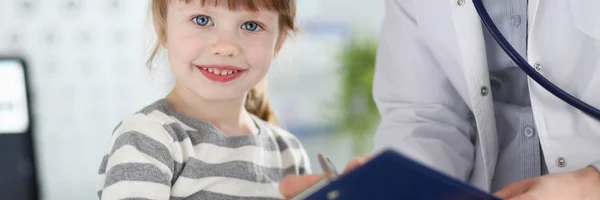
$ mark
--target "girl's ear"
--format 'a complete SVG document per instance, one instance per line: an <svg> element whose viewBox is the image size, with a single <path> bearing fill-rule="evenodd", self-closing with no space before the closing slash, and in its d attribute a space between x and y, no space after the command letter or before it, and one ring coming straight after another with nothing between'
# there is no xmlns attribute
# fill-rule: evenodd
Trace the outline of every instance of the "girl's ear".
<svg viewBox="0 0 600 200"><path fill-rule="evenodd" d="M288 34L284 32L282 32L279 36L276 43L275 50L275 55L277 55L280 50L285 42L287 38Z"/></svg>
<svg viewBox="0 0 600 200"><path fill-rule="evenodd" d="M166 34L167 16L169 3L165 0L153 0L152 3L152 23L157 37L158 43L158 44L164 48L166 48L167 44Z"/></svg>
<svg viewBox="0 0 600 200"><path fill-rule="evenodd" d="M166 35L166 15L159 13L155 13L155 14L153 17L153 24L154 30L156 34L158 42L163 48L166 48L167 44ZM157 16L157 15L161 15L162 16Z"/></svg>
<svg viewBox="0 0 600 200"><path fill-rule="evenodd" d="M159 44L164 48L166 48L167 44L166 36L166 32L164 26L161 27L155 20L154 27L154 29L156 33Z"/></svg>

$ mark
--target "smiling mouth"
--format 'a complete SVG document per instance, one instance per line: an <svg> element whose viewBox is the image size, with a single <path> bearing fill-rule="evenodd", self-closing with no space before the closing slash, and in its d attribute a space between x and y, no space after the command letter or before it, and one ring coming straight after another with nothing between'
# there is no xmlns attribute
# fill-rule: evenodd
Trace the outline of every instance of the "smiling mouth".
<svg viewBox="0 0 600 200"><path fill-rule="evenodd" d="M241 70L233 69L221 69L217 68L203 67L198 67L202 70L203 70L207 71L216 75L220 75L224 76L229 75L236 73L237 73Z"/></svg>
<svg viewBox="0 0 600 200"><path fill-rule="evenodd" d="M227 66L207 65L203 65L201 66L196 66L206 78L214 82L218 82L223 83L235 80L236 79L242 75L246 70L246 69L241 68L233 66Z"/></svg>

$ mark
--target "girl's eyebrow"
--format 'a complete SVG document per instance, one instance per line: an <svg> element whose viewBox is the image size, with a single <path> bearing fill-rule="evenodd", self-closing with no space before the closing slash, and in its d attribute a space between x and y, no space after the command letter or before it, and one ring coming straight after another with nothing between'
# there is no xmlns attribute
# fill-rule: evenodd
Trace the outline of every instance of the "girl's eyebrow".
<svg viewBox="0 0 600 200"><path fill-rule="evenodd" d="M215 14L209 10L211 9L199 8L201 7L195 7L185 6L184 8L180 9L180 11L186 14L196 14L200 13L211 14Z"/></svg>
<svg viewBox="0 0 600 200"><path fill-rule="evenodd" d="M247 14L244 14L245 17L247 17L255 19L260 19L270 21L274 21L275 19L275 17L265 14L261 14L261 12L266 12L264 11L250 12L246 11Z"/></svg>
<svg viewBox="0 0 600 200"><path fill-rule="evenodd" d="M178 6L178 11L183 13L184 14L195 14L199 13L214 14L214 12L212 12L210 8L213 8L214 7L207 6L206 5L202 6L203 5L198 2L190 2L188 3L184 2L180 2ZM218 8L217 9L219 8L215 7L214 8Z"/></svg>
<svg viewBox="0 0 600 200"><path fill-rule="evenodd" d="M228 10L227 8L219 6L214 6L206 5L202 6L200 3L185 3L183 2L178 5L178 11L185 15L199 14L200 13L212 16L218 13L212 10L217 9ZM237 13L244 18L258 19L270 22L275 21L275 19L278 15L274 16L264 13L267 12L274 12L269 10L263 10L253 11L241 9L243 10L233 11L231 12Z"/></svg>

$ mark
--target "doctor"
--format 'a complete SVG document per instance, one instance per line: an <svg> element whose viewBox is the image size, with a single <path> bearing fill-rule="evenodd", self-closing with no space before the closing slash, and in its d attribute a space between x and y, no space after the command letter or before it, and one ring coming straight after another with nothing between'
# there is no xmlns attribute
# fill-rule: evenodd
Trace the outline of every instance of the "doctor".
<svg viewBox="0 0 600 200"><path fill-rule="evenodd" d="M428 165L504 198L529 199L600 199L600 122L577 110L555 97L526 76L506 55L484 27L470 0L386 0L386 13L380 40L374 84L374 98L383 117L375 138L376 150L392 147ZM600 107L600 0L483 0L484 5L500 30L520 54L540 73L555 84L593 106ZM318 179L318 175L302 177L289 177L280 185L283 194L292 194Z"/></svg>

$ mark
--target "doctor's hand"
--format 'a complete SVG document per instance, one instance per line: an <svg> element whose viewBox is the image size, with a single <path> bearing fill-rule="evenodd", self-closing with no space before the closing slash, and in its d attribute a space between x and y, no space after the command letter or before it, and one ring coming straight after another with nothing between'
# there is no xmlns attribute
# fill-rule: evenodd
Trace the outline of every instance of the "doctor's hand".
<svg viewBox="0 0 600 200"><path fill-rule="evenodd" d="M590 167L585 168L574 172L551 174L514 183L494 194L503 199L516 200L554 200L565 199L600 200L600 172L594 168Z"/></svg>
<svg viewBox="0 0 600 200"><path fill-rule="evenodd" d="M326 174L316 174L312 175L289 175L285 177L280 183L279 188L280 192L286 199L290 199L299 194L303 191L309 188L313 185L317 183L324 178L326 178ZM363 155L352 160L347 164L344 173L346 173L362 165L368 161L372 157L369 155Z"/></svg>

